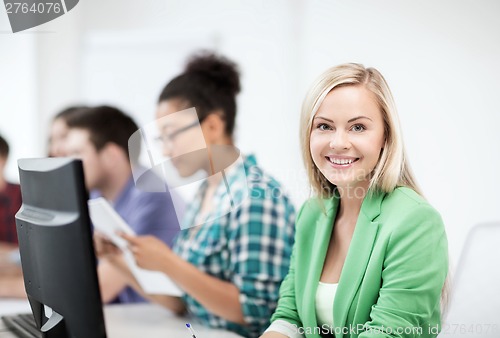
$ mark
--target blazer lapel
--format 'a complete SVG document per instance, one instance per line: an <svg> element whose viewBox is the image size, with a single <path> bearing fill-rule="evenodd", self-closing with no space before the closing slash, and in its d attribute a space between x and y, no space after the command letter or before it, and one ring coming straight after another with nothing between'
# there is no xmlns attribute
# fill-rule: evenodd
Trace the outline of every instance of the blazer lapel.
<svg viewBox="0 0 500 338"><path fill-rule="evenodd" d="M315 233L311 248L311 258L307 276L305 276L306 283L304 289L305 290L303 303L304 309L303 313L309 318L303 321L305 326L312 327L317 327L315 298L318 286L332 232L334 219L338 208L338 197L335 197L327 200L323 200L325 207L325 213L322 213L317 219L315 225Z"/></svg>
<svg viewBox="0 0 500 338"><path fill-rule="evenodd" d="M358 218L353 236L341 274L337 291L334 302L334 318L335 326L340 327L345 327L347 318L353 300L363 278L372 250L375 239L377 234L379 223L373 220L380 214L381 203L385 194L375 192L371 195L367 195L364 200Z"/></svg>

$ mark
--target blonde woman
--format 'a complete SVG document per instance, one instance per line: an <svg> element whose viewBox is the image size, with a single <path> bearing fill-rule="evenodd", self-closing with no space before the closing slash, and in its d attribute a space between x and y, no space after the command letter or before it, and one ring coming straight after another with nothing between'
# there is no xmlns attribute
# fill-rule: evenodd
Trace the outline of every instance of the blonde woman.
<svg viewBox="0 0 500 338"><path fill-rule="evenodd" d="M315 196L304 204L297 218L296 240L289 272L281 286L278 307L271 319L272 323L262 338L334 336L339 337L436 337L440 327L440 297L448 270L447 240L443 223L439 214L422 196L409 167L403 144L398 118L390 90L383 76L375 69L356 64L344 64L327 70L314 83L303 104L301 120L301 141L304 161Z"/></svg>

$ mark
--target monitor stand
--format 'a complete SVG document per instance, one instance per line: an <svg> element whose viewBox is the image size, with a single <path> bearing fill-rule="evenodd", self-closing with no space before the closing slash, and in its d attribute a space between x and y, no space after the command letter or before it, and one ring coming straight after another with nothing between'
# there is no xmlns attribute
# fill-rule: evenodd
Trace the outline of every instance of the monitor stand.
<svg viewBox="0 0 500 338"><path fill-rule="evenodd" d="M52 315L48 319L45 312L45 306L38 301L28 296L28 298L34 317L36 323L38 328L42 331L42 337L47 338L69 338L64 319L61 315L56 312L52 310Z"/></svg>

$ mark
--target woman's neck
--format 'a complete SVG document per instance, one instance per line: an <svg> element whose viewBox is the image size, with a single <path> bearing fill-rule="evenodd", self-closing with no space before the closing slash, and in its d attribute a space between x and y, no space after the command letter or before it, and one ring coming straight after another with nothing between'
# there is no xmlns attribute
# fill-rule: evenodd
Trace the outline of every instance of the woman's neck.
<svg viewBox="0 0 500 338"><path fill-rule="evenodd" d="M203 169L207 172L210 177L220 175L214 175L226 168L235 161L239 153L235 147L231 138L226 136L218 141L207 146L208 155L209 159L207 167ZM213 183L209 180L209 184L218 184L218 180L214 178Z"/></svg>
<svg viewBox="0 0 500 338"><path fill-rule="evenodd" d="M339 211L338 210L337 218L357 220L362 204L367 192L369 185L369 181L364 181L366 182L361 182L355 186L337 187L340 196Z"/></svg>

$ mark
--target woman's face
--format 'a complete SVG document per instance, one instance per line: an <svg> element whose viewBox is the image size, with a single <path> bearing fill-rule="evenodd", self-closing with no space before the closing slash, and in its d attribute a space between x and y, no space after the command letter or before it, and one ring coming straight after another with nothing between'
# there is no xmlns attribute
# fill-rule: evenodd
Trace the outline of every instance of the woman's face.
<svg viewBox="0 0 500 338"><path fill-rule="evenodd" d="M313 161L321 173L333 184L340 188L354 188L358 187L367 188L369 184L370 175L377 164L385 141L383 117L374 94L362 86L351 86L337 87L328 93L313 119L310 143L310 149Z"/></svg>
<svg viewBox="0 0 500 338"><path fill-rule="evenodd" d="M162 140L163 154L170 159L181 177L188 177L200 170L209 168L209 163L205 138L196 114L180 112L186 108L185 102L177 99L172 99L160 102L157 108L156 117L158 121L158 125Z"/></svg>

